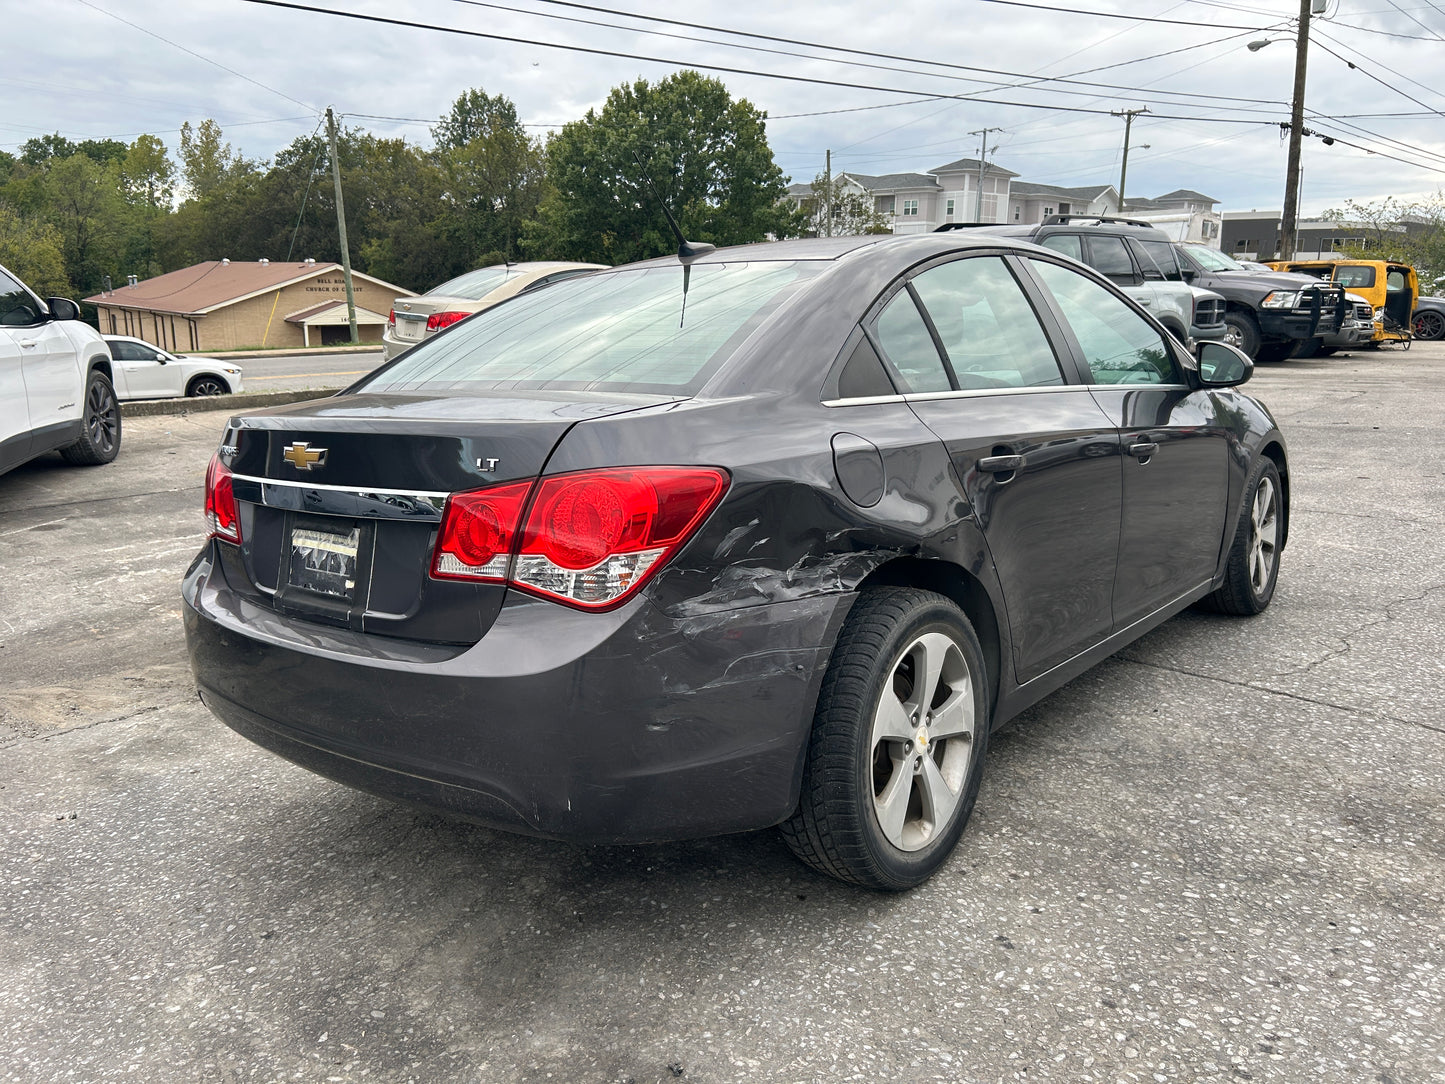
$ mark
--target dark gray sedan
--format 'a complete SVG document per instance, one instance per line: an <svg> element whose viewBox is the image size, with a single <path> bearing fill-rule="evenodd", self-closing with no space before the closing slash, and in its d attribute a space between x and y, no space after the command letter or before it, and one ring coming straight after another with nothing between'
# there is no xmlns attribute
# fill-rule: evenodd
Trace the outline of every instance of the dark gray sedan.
<svg viewBox="0 0 1445 1084"><path fill-rule="evenodd" d="M816 869L862 885L900 890L926 879L956 846L977 796L990 730L1190 604L1250 615L1269 605L1286 539L1289 481L1284 442L1266 407L1235 389L1252 370L1239 350L1207 343L1198 362L1102 277L1055 254L1012 239L942 234L783 242L614 268L511 299L425 342L335 398L233 417L207 475L209 539L184 578L186 633L202 699L234 730L308 768L354 786L509 830L589 842L660 841L780 825L791 848Z"/></svg>

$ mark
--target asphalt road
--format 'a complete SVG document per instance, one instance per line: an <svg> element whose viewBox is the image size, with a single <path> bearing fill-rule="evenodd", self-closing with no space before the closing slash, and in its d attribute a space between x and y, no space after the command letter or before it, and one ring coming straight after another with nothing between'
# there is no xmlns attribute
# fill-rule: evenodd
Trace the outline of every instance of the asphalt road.
<svg viewBox="0 0 1445 1084"><path fill-rule="evenodd" d="M202 539L200 478L225 414L128 418L122 459L103 469L66 468L53 456L0 478L0 1073L5 1081L836 1081L1266 1081L1415 1084L1445 1079L1445 433L1445 345L1262 367L1250 388L1273 405L1292 444L1294 525L1273 607L1255 620L1184 614L1052 696L995 739L976 815L953 862L921 889L894 897L845 888L797 866L772 832L670 846L588 849L512 837L387 804L309 775L235 737L195 702L184 654L176 583Z"/></svg>
<svg viewBox="0 0 1445 1084"><path fill-rule="evenodd" d="M242 368L243 390L249 392L284 391L344 387L382 364L381 348L367 351L302 355L274 355L257 358L241 358L234 362Z"/></svg>

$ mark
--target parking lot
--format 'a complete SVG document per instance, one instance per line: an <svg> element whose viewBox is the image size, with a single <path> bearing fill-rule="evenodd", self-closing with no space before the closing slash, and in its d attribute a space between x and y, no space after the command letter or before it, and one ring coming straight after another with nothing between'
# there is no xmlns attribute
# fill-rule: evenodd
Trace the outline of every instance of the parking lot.
<svg viewBox="0 0 1445 1084"><path fill-rule="evenodd" d="M514 837L389 804L312 776L236 737L197 703L184 651L177 583L202 539L202 478L225 412L127 418L121 457L108 468L70 469L52 454L0 478L0 1080L415 1081L1307 1081L1403 1084L1445 1079L1445 850L1445 343L1261 366L1247 388L1272 406L1291 445L1292 523L1274 606L1254 620L1185 613L1044 701L995 738L976 813L951 864L917 891L891 897L849 888L805 870L772 832L666 846L591 849Z"/></svg>

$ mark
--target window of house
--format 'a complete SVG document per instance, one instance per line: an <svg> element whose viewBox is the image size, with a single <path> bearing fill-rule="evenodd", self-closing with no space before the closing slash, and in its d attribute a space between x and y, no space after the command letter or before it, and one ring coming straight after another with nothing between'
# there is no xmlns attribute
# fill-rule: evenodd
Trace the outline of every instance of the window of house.
<svg viewBox="0 0 1445 1084"><path fill-rule="evenodd" d="M946 202L946 215L951 218L955 213L955 199L948 199Z"/></svg>
<svg viewBox="0 0 1445 1084"><path fill-rule="evenodd" d="M902 214L905 216L917 216L919 212L918 209L918 200L914 199L904 200Z"/></svg>
<svg viewBox="0 0 1445 1084"><path fill-rule="evenodd" d="M1070 213L1071 204L1066 203L1060 203L1058 209L1058 214L1066 214Z"/></svg>
<svg viewBox="0 0 1445 1084"><path fill-rule="evenodd" d="M1014 209L1014 221L1019 221L1021 218L1021 206L1016 205Z"/></svg>
<svg viewBox="0 0 1445 1084"><path fill-rule="evenodd" d="M896 210L896 197L886 197L886 213L893 214Z"/></svg>
<svg viewBox="0 0 1445 1084"><path fill-rule="evenodd" d="M1054 208L1049 206L1045 206L1043 210L1044 215L1047 216L1054 214Z"/></svg>

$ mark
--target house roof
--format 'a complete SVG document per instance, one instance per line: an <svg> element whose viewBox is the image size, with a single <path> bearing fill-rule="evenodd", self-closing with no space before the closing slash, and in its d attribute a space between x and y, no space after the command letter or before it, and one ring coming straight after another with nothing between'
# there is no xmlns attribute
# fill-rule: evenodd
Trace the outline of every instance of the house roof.
<svg viewBox="0 0 1445 1084"><path fill-rule="evenodd" d="M201 263L86 298L87 303L112 307L184 315L201 315L316 276L341 271L338 263L238 261L220 260ZM413 296L412 292L354 271L353 276L396 292L397 296Z"/></svg>
<svg viewBox="0 0 1445 1084"><path fill-rule="evenodd" d="M1059 186L1016 181L1010 184L1010 193L1015 196L1049 196L1091 202L1097 199L1105 193L1113 190L1113 185L1104 185L1066 188Z"/></svg>
<svg viewBox="0 0 1445 1084"><path fill-rule="evenodd" d="M1218 200L1193 190L1181 189L1154 198L1154 202L1175 201L1183 201L1206 202L1212 204L1219 202Z"/></svg>
<svg viewBox="0 0 1445 1084"><path fill-rule="evenodd" d="M286 315L283 319L288 322L300 325L349 324L350 320L345 299L334 298ZM355 311L358 323L388 323L388 317L356 304Z"/></svg>
<svg viewBox="0 0 1445 1084"><path fill-rule="evenodd" d="M909 173L901 173L873 176L849 172L844 175L870 191L895 190L910 188L923 188L937 190L939 186L936 178L927 174Z"/></svg>
<svg viewBox="0 0 1445 1084"><path fill-rule="evenodd" d="M965 158L931 169L928 173L935 174L949 172L978 172L980 163L978 159ZM1000 174L1009 177L1015 177L1020 175L992 163L985 163L984 169L986 173Z"/></svg>
<svg viewBox="0 0 1445 1084"><path fill-rule="evenodd" d="M808 184L797 183L789 185L786 190L789 196L809 197L813 194L812 185Z"/></svg>

